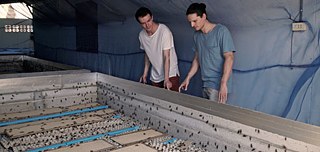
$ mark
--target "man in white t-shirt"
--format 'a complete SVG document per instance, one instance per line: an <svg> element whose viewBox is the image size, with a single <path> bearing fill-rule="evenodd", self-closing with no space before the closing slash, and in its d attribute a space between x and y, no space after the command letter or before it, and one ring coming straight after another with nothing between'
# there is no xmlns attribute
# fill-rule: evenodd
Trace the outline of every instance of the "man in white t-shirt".
<svg viewBox="0 0 320 152"><path fill-rule="evenodd" d="M147 83L146 77L147 78L150 62L152 66L150 79L153 86L161 87L170 90L178 91L179 87L179 73L177 57L174 45L173 36L170 30L166 25L157 23L153 21L153 17L151 12L148 8L142 7L136 11L135 18L139 22L143 29L139 34L140 48L145 51L145 60L144 73L140 78L140 82Z"/></svg>

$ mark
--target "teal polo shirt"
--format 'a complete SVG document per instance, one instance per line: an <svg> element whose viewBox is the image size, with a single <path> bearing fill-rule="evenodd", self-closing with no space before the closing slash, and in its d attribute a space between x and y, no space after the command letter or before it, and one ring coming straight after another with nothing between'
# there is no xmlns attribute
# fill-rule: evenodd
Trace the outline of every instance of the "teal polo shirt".
<svg viewBox="0 0 320 152"><path fill-rule="evenodd" d="M230 32L225 26L220 24L216 24L216 25L211 32L205 34L200 31L196 31L194 34L194 45L193 50L198 52L198 58L200 66L201 71L201 75L203 83L203 87L207 87L212 88L218 90L220 89L220 82L222 77L223 71L224 60L223 53L228 52L235 52L235 48L233 42ZM227 83L228 93L231 93L232 88L232 72Z"/></svg>

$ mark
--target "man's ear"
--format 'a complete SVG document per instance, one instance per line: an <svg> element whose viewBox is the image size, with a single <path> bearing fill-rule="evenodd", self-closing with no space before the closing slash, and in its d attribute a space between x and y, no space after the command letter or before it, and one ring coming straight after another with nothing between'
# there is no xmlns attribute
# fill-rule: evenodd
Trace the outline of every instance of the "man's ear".
<svg viewBox="0 0 320 152"><path fill-rule="evenodd" d="M201 18L207 19L207 16L204 12Z"/></svg>

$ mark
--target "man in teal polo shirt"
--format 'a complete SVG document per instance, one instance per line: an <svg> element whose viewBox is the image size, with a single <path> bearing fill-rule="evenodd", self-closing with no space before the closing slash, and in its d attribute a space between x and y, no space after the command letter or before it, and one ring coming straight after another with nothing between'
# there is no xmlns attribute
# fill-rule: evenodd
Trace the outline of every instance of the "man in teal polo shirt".
<svg viewBox="0 0 320 152"><path fill-rule="evenodd" d="M232 79L231 79L235 48L233 42L231 35L229 31L224 25L212 23L207 20L206 5L202 3L194 3L189 6L186 13L188 20L193 28L196 30L193 37L194 41L194 47L195 55L190 69L186 78L179 87L179 91L182 89L187 90L190 80L194 76L200 66L201 69L201 75L203 83L203 97L213 101L216 101L220 103L226 103L228 95L231 91Z"/></svg>

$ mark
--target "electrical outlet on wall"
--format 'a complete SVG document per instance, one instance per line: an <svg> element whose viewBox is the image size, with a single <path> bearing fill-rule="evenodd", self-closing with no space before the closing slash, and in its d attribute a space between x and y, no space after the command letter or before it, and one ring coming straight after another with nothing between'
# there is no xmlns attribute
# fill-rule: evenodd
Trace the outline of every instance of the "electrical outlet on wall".
<svg viewBox="0 0 320 152"><path fill-rule="evenodd" d="M302 22L294 22L296 23L292 23L292 31L296 32L300 32L305 31L307 30L307 26L306 23Z"/></svg>

